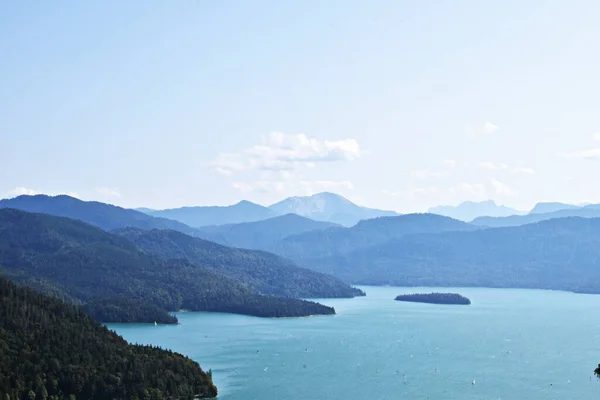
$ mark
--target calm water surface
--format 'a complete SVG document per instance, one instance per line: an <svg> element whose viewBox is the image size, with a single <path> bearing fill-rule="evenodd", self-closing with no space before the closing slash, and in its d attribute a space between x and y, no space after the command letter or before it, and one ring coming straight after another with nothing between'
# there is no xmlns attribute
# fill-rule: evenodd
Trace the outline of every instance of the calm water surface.
<svg viewBox="0 0 600 400"><path fill-rule="evenodd" d="M368 297L353 299L328 299L320 301L335 307L338 315L290 319L264 319L236 315L201 313L178 313L180 324L175 326L157 326L142 324L112 324L108 325L131 342L158 345L184 354L199 362L204 369L211 369L222 400L296 400L319 399L325 400L468 399L529 399L583 400L600 398L600 382L590 375L600 359L600 296L548 291L480 289L469 288L436 290L457 292L469 297L473 304L469 306L447 306L397 302L392 299L399 293L430 292L437 289L364 287Z"/></svg>

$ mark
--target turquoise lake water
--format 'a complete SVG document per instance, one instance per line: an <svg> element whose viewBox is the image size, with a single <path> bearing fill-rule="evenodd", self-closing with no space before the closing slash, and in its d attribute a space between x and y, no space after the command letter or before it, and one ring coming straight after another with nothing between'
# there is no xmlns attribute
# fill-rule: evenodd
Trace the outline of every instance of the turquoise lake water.
<svg viewBox="0 0 600 400"><path fill-rule="evenodd" d="M211 369L222 400L338 400L446 399L457 400L477 399L530 400L540 399L581 400L600 398L600 381L591 375L600 360L600 295L585 295L554 291L465 288L455 289L372 287L362 287L368 297L352 299L325 299L320 302L336 307L337 315L290 319L264 319L237 315L202 313L177 313L180 325L108 324L130 342L157 345L182 353L199 362L204 369ZM393 300L397 294L432 291L457 292L471 298L471 306L451 306L398 302Z"/></svg>

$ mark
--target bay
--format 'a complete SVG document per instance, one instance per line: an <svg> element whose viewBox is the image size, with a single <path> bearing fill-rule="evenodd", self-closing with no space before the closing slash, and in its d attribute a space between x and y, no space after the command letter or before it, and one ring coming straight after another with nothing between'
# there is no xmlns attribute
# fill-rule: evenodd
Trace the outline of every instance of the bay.
<svg viewBox="0 0 600 400"><path fill-rule="evenodd" d="M282 319L264 319L238 315L206 313L177 313L180 325L107 324L130 342L156 345L182 353L199 362L205 370L211 369L222 400L260 399L267 400L343 399L347 400L430 399L538 399L575 400L596 399L600 394L600 383L592 374L600 359L600 296L555 291L467 288L408 288L362 287L368 296L354 299L323 299L318 301L336 307L337 315ZM471 299L470 306L439 305L399 302L393 300L397 294L432 291L457 292Z"/></svg>

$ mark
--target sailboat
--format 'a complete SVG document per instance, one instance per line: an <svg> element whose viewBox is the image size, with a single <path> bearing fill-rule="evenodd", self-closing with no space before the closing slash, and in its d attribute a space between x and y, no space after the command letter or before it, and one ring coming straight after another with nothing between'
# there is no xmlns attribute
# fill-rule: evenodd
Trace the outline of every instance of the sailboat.
<svg viewBox="0 0 600 400"><path fill-rule="evenodd" d="M156 321L155 320L154 324L156 327L158 325Z"/></svg>

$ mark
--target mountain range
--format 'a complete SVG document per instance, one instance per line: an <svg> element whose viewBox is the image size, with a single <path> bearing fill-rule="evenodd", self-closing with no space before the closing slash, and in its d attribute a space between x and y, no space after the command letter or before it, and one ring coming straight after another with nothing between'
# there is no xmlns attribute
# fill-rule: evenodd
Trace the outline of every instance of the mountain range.
<svg viewBox="0 0 600 400"><path fill-rule="evenodd" d="M297 197L291 197L270 206L269 208L280 214L285 214L292 213L319 221L325 221L347 226L353 226L361 220L369 219L384 216L395 216L399 214L393 211L386 211L359 206L353 203L341 196L333 193L323 192L311 196Z"/></svg>
<svg viewBox="0 0 600 400"><path fill-rule="evenodd" d="M352 227L334 227L323 230L314 231L288 236L266 249L289 258L310 267L310 261L316 258L325 257L341 254L354 250L388 242L389 241L410 234L468 230L473 230L478 228L461 221L433 214L409 214L395 217L381 217L362 221Z"/></svg>
<svg viewBox="0 0 600 400"><path fill-rule="evenodd" d="M13 198L0 200L0 209L7 208L12 208L34 213L41 213L77 219L106 230L110 230L128 227L134 227L142 229L170 229L193 235L198 234L194 229L178 221L157 217L153 217L141 212L95 201L85 201L65 195L52 196L44 195L23 195Z"/></svg>
<svg viewBox="0 0 600 400"><path fill-rule="evenodd" d="M526 215L514 215L500 218L488 217L480 217L473 220L471 224L487 227L503 227L518 226L559 218L575 217L588 218L596 218L600 217L600 206L593 204L580 207L571 207L564 209L560 209L556 211L543 213L534 212Z"/></svg>
<svg viewBox="0 0 600 400"><path fill-rule="evenodd" d="M297 267L292 262L264 252L238 250L197 239L177 231L156 229L147 231L130 228L110 233L77 220L5 208L0 210L0 274L14 281L77 304L83 304L88 312L100 320L108 322L148 321L175 322L166 312L181 309L228 312L262 316L295 316L333 313L332 309L319 304L296 299L292 297L350 297L363 294L332 277ZM74 209L81 218L82 207L86 207L89 214L94 216L98 203L82 202ZM177 254L173 249L186 249L186 255ZM125 236L138 239L139 247ZM111 225L115 223L103 218L103 222Z"/></svg>
<svg viewBox="0 0 600 400"><path fill-rule="evenodd" d="M150 211L146 210L149 215L175 220L190 226L195 227L230 224L263 220L280 215L276 212L266 207L247 201L242 201L234 205L228 206L205 206L185 207L170 209Z"/></svg>
<svg viewBox="0 0 600 400"><path fill-rule="evenodd" d="M558 211L562 210L575 209L582 207L583 206L576 205L557 202L538 202L527 214L538 214L549 213ZM489 216L494 216L493 214Z"/></svg>
<svg viewBox="0 0 600 400"><path fill-rule="evenodd" d="M198 236L229 246L234 247L252 249L266 249L270 247L280 240L292 235L313 231L317 231L342 226L333 223L321 221L317 221L294 214L285 214L285 215L254 222L203 227L198 228Z"/></svg>
<svg viewBox="0 0 600 400"><path fill-rule="evenodd" d="M343 254L311 261L311 268L333 274L346 281L361 284L412 286L469 286L553 289L592 293L600 293L600 218L561 218L516 227L484 229L470 231L409 235L378 245L347 252Z"/></svg>
<svg viewBox="0 0 600 400"><path fill-rule="evenodd" d="M341 196L333 193L323 192L311 196L299 197L291 197L267 207L244 200L236 204L228 206L199 206L157 210L146 208L138 208L137 210L152 216L175 220L195 228L200 227L235 224L249 222L255 222L289 214L294 214L315 220L347 226L352 226L361 220L384 216L399 215L393 211L386 211L358 206Z"/></svg>
<svg viewBox="0 0 600 400"><path fill-rule="evenodd" d="M439 206L430 208L427 212L450 217L467 222L471 221L476 218L482 216L501 217L524 214L524 212L502 205L498 205L492 200L488 200L480 202L466 201L456 206Z"/></svg>
<svg viewBox="0 0 600 400"><path fill-rule="evenodd" d="M339 200L343 209L356 211L356 206L326 194L311 199L327 199L326 213L311 208L303 209L302 201L279 205L276 216L249 222L216 225L193 228L181 222L97 202L86 202L66 196L24 196L0 201L0 273L14 281L85 307L88 312L99 320L136 321L158 319L164 322L173 322L167 311L185 308L196 310L234 312L260 316L306 315L333 312L326 307L297 298L350 297L364 294L347 284L448 285L545 288L600 293L600 280L594 269L600 258L595 237L600 231L600 205L572 206L556 203L540 203L529 214L500 217L477 217L471 223L433 213L386 216L363 219L351 226L316 220L297 214L326 215L331 219L336 213L329 207ZM296 212L279 215L291 205ZM488 201L483 207L499 207Z"/></svg>

